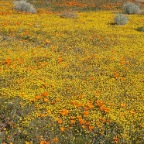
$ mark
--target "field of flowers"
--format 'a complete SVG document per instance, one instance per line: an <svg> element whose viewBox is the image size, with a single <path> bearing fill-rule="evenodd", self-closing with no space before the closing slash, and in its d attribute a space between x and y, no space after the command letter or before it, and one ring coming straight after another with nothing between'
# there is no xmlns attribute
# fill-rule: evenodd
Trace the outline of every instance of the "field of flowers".
<svg viewBox="0 0 144 144"><path fill-rule="evenodd" d="M51 144L55 143L60 144L142 144L144 143L144 33L137 30L144 25L144 15L130 15L128 24L121 26L113 24L114 16L120 11L100 11L94 12L90 11L84 12L78 12L78 18L74 19L68 18L61 18L59 12L51 12L40 8L36 14L31 14L14 10L12 2L0 1L0 106L0 143L5 144Z"/></svg>

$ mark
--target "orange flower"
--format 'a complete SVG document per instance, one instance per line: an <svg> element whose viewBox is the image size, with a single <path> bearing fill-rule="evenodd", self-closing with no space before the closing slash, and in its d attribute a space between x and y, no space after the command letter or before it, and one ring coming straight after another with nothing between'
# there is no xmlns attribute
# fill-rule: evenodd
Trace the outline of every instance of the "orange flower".
<svg viewBox="0 0 144 144"><path fill-rule="evenodd" d="M4 61L5 64L10 65L11 64L11 60L12 59L8 58Z"/></svg>
<svg viewBox="0 0 144 144"><path fill-rule="evenodd" d="M80 118L79 117L79 122L81 125L85 123L84 119Z"/></svg>
<svg viewBox="0 0 144 144"><path fill-rule="evenodd" d="M79 95L79 98L82 99L84 95Z"/></svg>
<svg viewBox="0 0 144 144"><path fill-rule="evenodd" d="M44 102L48 102L48 99L46 98L44 98Z"/></svg>
<svg viewBox="0 0 144 144"><path fill-rule="evenodd" d="M82 103L77 103L76 106L77 108L82 106Z"/></svg>
<svg viewBox="0 0 144 144"><path fill-rule="evenodd" d="M120 64L123 65L125 64L125 61L120 61Z"/></svg>
<svg viewBox="0 0 144 144"><path fill-rule="evenodd" d="M71 101L71 104L74 105L77 103L75 101Z"/></svg>
<svg viewBox="0 0 144 144"><path fill-rule="evenodd" d="M69 111L66 109L62 109L60 113L61 113L62 116L64 116L68 115Z"/></svg>
<svg viewBox="0 0 144 144"><path fill-rule="evenodd" d="M65 130L65 128L64 127L60 127L60 129L63 133Z"/></svg>
<svg viewBox="0 0 144 144"><path fill-rule="evenodd" d="M94 93L96 97L99 96L100 92L99 91L95 91Z"/></svg>
<svg viewBox="0 0 144 144"><path fill-rule="evenodd" d="M132 114L135 114L136 112L132 110L130 110L131 115Z"/></svg>
<svg viewBox="0 0 144 144"><path fill-rule="evenodd" d="M121 107L125 107L126 105L127 104L123 103L122 102Z"/></svg>
<svg viewBox="0 0 144 144"><path fill-rule="evenodd" d="M95 79L95 77L91 77L89 78L91 81Z"/></svg>
<svg viewBox="0 0 144 144"><path fill-rule="evenodd" d="M105 113L108 113L110 110L110 108L105 108L104 112L105 110Z"/></svg>
<svg viewBox="0 0 144 144"><path fill-rule="evenodd" d="M48 141L41 141L40 144L50 144L50 142Z"/></svg>
<svg viewBox="0 0 144 144"><path fill-rule="evenodd" d="M94 129L94 126L89 126L89 129L90 131Z"/></svg>
<svg viewBox="0 0 144 144"><path fill-rule="evenodd" d="M118 143L118 137L116 135L113 139L115 143Z"/></svg>
<svg viewBox="0 0 144 144"><path fill-rule="evenodd" d="M82 125L83 130L85 128L87 127L84 125Z"/></svg>
<svg viewBox="0 0 144 144"><path fill-rule="evenodd" d="M83 107L86 111L90 109L86 106Z"/></svg>
<svg viewBox="0 0 144 144"><path fill-rule="evenodd" d="M39 95L35 97L38 101L39 100L41 99L41 95L40 97Z"/></svg>
<svg viewBox="0 0 144 144"><path fill-rule="evenodd" d="M71 124L75 124L75 120L72 119L71 122Z"/></svg>
<svg viewBox="0 0 144 144"><path fill-rule="evenodd" d="M89 125L90 125L90 122L88 121L84 124Z"/></svg>
<svg viewBox="0 0 144 144"><path fill-rule="evenodd" d="M56 143L58 140L58 138L53 138L53 142Z"/></svg>
<svg viewBox="0 0 144 144"><path fill-rule="evenodd" d="M56 98L56 102L59 102L60 100L60 98Z"/></svg>
<svg viewBox="0 0 144 144"><path fill-rule="evenodd" d="M96 102L98 107L101 107L103 104L103 102L99 100L96 101L98 102Z"/></svg>
<svg viewBox="0 0 144 144"><path fill-rule="evenodd" d="M86 105L91 109L94 107L92 103L90 102Z"/></svg>
<svg viewBox="0 0 144 144"><path fill-rule="evenodd" d="M114 72L114 77L117 79L119 76L120 75L116 72Z"/></svg>
<svg viewBox="0 0 144 144"><path fill-rule="evenodd" d="M45 42L45 44L50 44L51 43L50 40L46 39Z"/></svg>
<svg viewBox="0 0 144 144"><path fill-rule="evenodd" d="M59 64L60 63L61 63L63 59L60 57L58 59Z"/></svg>
<svg viewBox="0 0 144 144"><path fill-rule="evenodd" d="M58 124L62 124L62 119L58 118L57 119Z"/></svg>
<svg viewBox="0 0 144 144"><path fill-rule="evenodd" d="M51 114L51 111L49 110L46 111L48 112L46 113Z"/></svg>
<svg viewBox="0 0 144 144"><path fill-rule="evenodd" d="M100 108L101 111L105 111L105 107L102 105Z"/></svg>
<svg viewBox="0 0 144 144"><path fill-rule="evenodd" d="M47 115L45 114L40 114L40 117L45 117Z"/></svg>
<svg viewBox="0 0 144 144"><path fill-rule="evenodd" d="M83 115L86 116L90 115L89 114L89 111L84 111Z"/></svg>
<svg viewBox="0 0 144 144"><path fill-rule="evenodd" d="M48 92L45 92L40 95L45 96L47 96L45 97L49 96L49 93Z"/></svg>

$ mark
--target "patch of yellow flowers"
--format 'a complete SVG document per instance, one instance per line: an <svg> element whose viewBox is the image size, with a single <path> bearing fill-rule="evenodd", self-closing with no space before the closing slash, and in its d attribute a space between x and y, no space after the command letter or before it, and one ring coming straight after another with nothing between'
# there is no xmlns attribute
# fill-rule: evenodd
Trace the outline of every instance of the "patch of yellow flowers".
<svg viewBox="0 0 144 144"><path fill-rule="evenodd" d="M144 126L142 120L144 116L144 108L143 103L144 95L143 91L144 87L144 39L144 33L137 31L137 28L143 26L143 17L140 15L129 16L129 24L122 26L112 25L115 13L110 11L86 12L78 13L79 19L64 19L55 14L50 14L45 12L41 13L33 14L18 13L14 10L12 10L12 5L6 2L1 2L0 5L2 12L0 12L0 76L1 80L0 89L0 95L10 97L20 96L24 99L30 100L34 100L35 102L42 101L38 106L39 108L46 107L49 112L48 114L55 118L59 117L60 111L62 111L62 115L66 116L64 122L66 125L68 117L74 113L78 116L83 113L82 106L86 111L86 115L92 124L95 124L100 116L100 112L98 112L90 105L96 105L96 100L100 100L106 105L107 109L107 116L120 123L125 127L126 132L130 124L134 125L136 122L140 122L141 126ZM106 108L101 107L101 111L106 110ZM43 93L49 93L45 97Z"/></svg>

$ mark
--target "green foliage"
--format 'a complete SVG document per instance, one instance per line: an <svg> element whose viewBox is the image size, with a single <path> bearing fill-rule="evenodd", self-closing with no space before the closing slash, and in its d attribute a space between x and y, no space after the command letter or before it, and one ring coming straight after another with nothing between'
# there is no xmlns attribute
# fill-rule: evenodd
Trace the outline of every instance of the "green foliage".
<svg viewBox="0 0 144 144"><path fill-rule="evenodd" d="M76 12L68 11L64 11L61 15L60 13L60 17L65 18L70 18L74 19L78 18L78 14Z"/></svg>
<svg viewBox="0 0 144 144"><path fill-rule="evenodd" d="M144 32L144 27L140 27L136 28L136 30L140 32Z"/></svg>
<svg viewBox="0 0 144 144"><path fill-rule="evenodd" d="M29 3L25 0L21 0L19 1L14 1L14 8L19 11L23 11L31 13L36 13L37 11L32 4Z"/></svg>
<svg viewBox="0 0 144 144"><path fill-rule="evenodd" d="M122 14L117 14L119 15L116 15L114 19L114 23L118 25L124 25L128 23L128 17L127 16Z"/></svg>
<svg viewBox="0 0 144 144"><path fill-rule="evenodd" d="M129 14L139 14L141 11L139 6L134 3L130 2L126 2L128 3L125 3L123 7L124 11L124 13Z"/></svg>
<svg viewBox="0 0 144 144"><path fill-rule="evenodd" d="M144 27L143 27L139 30L142 32L144 32Z"/></svg>
<svg viewBox="0 0 144 144"><path fill-rule="evenodd" d="M17 98L0 98L0 103L1 107L0 112L0 127L1 125L0 132L0 137L1 135L0 143L5 142L5 143L16 142L21 143L21 140L22 142L24 138L25 140L24 131L22 131L20 126L23 122L26 116L34 110L34 108L33 106L29 104L24 104L27 102L19 97L15 97ZM19 141L16 140L19 139Z"/></svg>

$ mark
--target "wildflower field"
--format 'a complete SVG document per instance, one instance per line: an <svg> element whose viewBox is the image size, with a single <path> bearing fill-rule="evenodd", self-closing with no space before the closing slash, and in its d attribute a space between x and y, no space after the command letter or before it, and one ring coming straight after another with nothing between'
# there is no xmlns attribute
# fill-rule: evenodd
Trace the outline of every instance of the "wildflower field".
<svg viewBox="0 0 144 144"><path fill-rule="evenodd" d="M0 143L3 144L92 144L144 144L144 32L138 30L144 26L144 15L139 14L129 15L129 22L125 25L115 25L114 20L115 14L119 13L122 9L91 11L81 11L77 12L78 18L62 18L59 11L51 11L44 8L38 8L37 13L33 14L23 12L19 12L13 9L13 0L1 0L0 3Z"/></svg>

